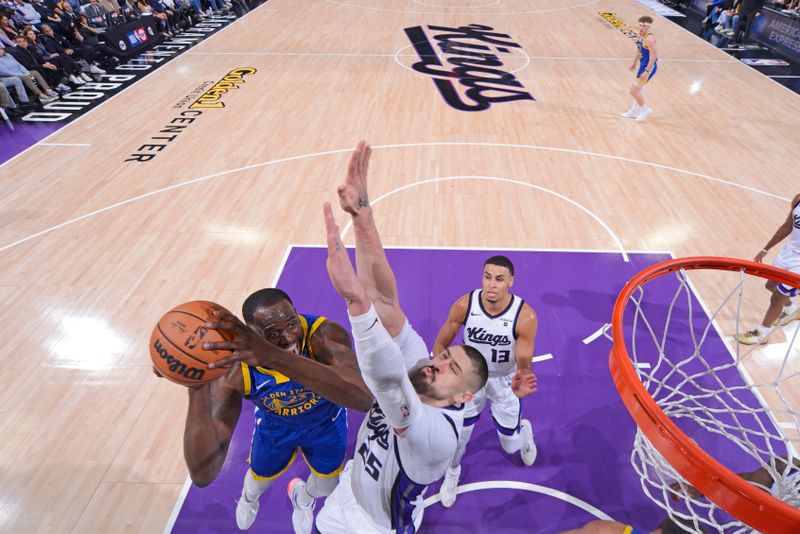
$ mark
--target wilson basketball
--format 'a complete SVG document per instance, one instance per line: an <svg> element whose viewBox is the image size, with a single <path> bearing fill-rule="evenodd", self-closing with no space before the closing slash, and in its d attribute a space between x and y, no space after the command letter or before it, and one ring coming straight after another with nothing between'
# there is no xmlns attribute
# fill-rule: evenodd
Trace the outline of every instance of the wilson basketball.
<svg viewBox="0 0 800 534"><path fill-rule="evenodd" d="M207 321L217 319L210 314L215 310L228 311L223 307L210 301L192 301L180 305L170 310L159 320L152 333L149 347L151 358L155 367L162 376L174 382L186 385L202 384L216 379L224 375L229 370L224 368L208 369L208 363L221 359L229 355L232 351L224 350L215 351L203 349L203 343L208 342L233 340L229 333L208 329L205 325Z"/></svg>

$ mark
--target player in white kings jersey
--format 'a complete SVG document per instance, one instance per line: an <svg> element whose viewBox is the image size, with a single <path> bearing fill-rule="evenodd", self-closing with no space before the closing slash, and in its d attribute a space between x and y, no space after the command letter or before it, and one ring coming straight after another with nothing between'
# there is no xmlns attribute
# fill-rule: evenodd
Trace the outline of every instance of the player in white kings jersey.
<svg viewBox="0 0 800 534"><path fill-rule="evenodd" d="M321 534L414 534L422 521L423 497L426 486L440 479L455 451L463 417L463 404L485 385L488 375L487 363L477 350L466 346L450 347L431 359L423 341L410 325L400 306L395 278L383 250L367 197L366 180L371 148L362 141L352 156L345 184L338 189L341 208L352 215L356 241L356 275L343 245L329 203L324 206L328 248L327 268L334 287L346 301L361 375L376 400L359 430L354 459L347 463L336 489L327 499L316 520L316 527Z"/></svg>
<svg viewBox="0 0 800 534"><path fill-rule="evenodd" d="M766 283L766 288L772 293L769 307L765 313L762 323L754 329L737 335L737 340L741 343L750 345L767 343L767 338L776 327L783 326L795 320L800 319L800 307L792 303L791 298L800 294L800 289L775 282L771 280ZM754 261L761 263L770 248L774 246L788 236L789 240L773 262L774 266L796 273L800 275L800 194L793 198L788 216L763 249L755 256Z"/></svg>
<svg viewBox="0 0 800 534"><path fill-rule="evenodd" d="M521 418L521 398L536 391L536 376L531 372L534 343L538 325L535 312L523 299L508 292L514 282L514 266L506 256L493 256L484 263L483 288L464 295L451 307L447 320L440 330L433 347L434 353L438 353L451 343L463 324L463 343L479 350L487 362L489 369L489 379L485 388L478 392L467 406L456 452L452 459L440 491L442 505L449 508L455 503L461 470L460 463L473 430L488 398L491 402L491 414L503 449L508 455L520 451L524 465L533 465L537 453L530 421Z"/></svg>

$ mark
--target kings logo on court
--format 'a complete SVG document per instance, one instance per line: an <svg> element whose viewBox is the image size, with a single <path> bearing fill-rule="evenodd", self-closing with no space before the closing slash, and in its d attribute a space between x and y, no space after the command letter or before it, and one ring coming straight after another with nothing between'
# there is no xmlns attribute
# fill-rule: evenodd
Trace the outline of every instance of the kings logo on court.
<svg viewBox="0 0 800 534"><path fill-rule="evenodd" d="M433 26L416 26L403 29L420 59L412 65L413 70L431 77L436 87L447 104L461 111L473 112L487 110L494 104L522 100L536 100L504 65L501 59L501 54L510 54L512 50L523 48L507 34L496 32L491 26L471 24L466 26L455 27Z"/></svg>

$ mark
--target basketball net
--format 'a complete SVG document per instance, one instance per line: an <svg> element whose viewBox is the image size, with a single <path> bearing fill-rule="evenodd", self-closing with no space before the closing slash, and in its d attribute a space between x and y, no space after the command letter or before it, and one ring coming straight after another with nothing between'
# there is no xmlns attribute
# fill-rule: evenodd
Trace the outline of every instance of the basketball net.
<svg viewBox="0 0 800 534"><path fill-rule="evenodd" d="M739 345L734 336L758 325L770 299L759 276L800 288L800 277L769 266L734 259L702 257L673 260L648 268L628 283L616 303L612 331L614 343L610 363L616 386L638 426L631 456L632 465L640 477L643 492L673 519L682 519L688 532L753 532L800 532L800 476L790 460L800 446L800 320L777 329L769 336L769 345ZM707 309L697 300L687 270L701 269L692 275L715 294ZM764 488L747 482L736 473L750 472L763 468L776 483Z"/></svg>

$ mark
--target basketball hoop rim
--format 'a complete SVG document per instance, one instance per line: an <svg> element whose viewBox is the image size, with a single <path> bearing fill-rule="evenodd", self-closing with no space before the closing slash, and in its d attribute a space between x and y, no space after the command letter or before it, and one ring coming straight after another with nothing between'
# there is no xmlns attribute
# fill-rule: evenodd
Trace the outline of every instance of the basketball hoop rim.
<svg viewBox="0 0 800 534"><path fill-rule="evenodd" d="M613 379L622 399L638 426L654 446L686 480L717 505L748 525L762 532L787 534L800 532L800 511L744 480L712 457L685 435L660 408L645 388L635 370L625 344L623 328L624 311L631 296L637 288L663 275L680 270L706 269L736 271L794 286L800 288L800 276L772 266L745 260L723 257L700 256L673 259L648 267L636 275L624 286L615 303L612 319L612 347L609 363Z"/></svg>

